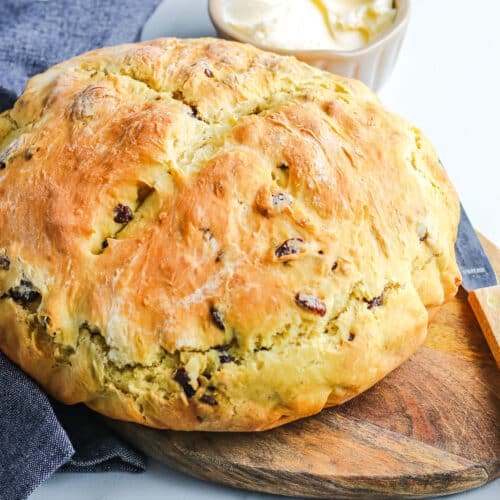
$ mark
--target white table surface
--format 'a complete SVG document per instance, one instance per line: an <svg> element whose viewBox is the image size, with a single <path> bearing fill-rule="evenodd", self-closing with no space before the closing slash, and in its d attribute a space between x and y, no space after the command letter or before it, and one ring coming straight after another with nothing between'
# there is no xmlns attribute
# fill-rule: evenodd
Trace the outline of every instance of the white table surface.
<svg viewBox="0 0 500 500"><path fill-rule="evenodd" d="M493 0L414 0L411 24L398 64L390 80L380 94L388 107L413 122L431 139L448 171L475 226L500 246L500 57L498 53L500 49L500 2ZM153 460L144 474L114 473L59 473L48 480L30 496L30 500L154 500L165 499L188 500L261 499L279 498L236 490L199 481L165 467ZM145 26L143 39L165 36L193 37L214 34L205 7L205 0L165 0ZM491 500L500 498L500 480L485 487L448 498L464 500Z"/></svg>

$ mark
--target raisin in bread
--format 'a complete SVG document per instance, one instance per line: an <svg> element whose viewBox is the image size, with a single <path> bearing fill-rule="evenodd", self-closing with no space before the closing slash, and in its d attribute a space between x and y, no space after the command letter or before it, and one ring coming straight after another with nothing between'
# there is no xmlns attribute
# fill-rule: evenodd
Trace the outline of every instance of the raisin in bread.
<svg viewBox="0 0 500 500"><path fill-rule="evenodd" d="M377 97L362 84L324 72L291 58L216 39L183 40L165 39L97 50L64 62L31 79L14 108L0 115L0 349L41 384L54 397L68 404L81 402L106 415L159 428L246 431L268 429L355 397L404 361L418 348L427 333L428 311L455 295L460 278L453 252L459 214L457 197L430 144L414 126L384 110Z"/></svg>

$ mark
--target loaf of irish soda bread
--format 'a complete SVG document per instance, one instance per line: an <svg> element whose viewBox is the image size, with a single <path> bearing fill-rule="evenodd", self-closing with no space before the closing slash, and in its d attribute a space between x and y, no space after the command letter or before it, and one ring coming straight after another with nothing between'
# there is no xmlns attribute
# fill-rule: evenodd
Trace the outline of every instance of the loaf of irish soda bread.
<svg viewBox="0 0 500 500"><path fill-rule="evenodd" d="M31 79L14 108L0 116L0 349L56 398L68 404L81 402L106 415L159 428L246 431L269 429L340 403L364 391L409 357L425 339L429 310L454 296L460 279L453 248L459 215L457 197L430 144L415 127L387 111L364 85L246 45L211 39L185 40L163 39L99 50L69 60Z"/></svg>

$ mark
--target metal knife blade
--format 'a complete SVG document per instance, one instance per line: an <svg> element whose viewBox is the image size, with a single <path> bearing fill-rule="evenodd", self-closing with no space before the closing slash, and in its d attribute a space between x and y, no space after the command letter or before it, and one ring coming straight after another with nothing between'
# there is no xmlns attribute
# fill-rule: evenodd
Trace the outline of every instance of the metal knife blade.
<svg viewBox="0 0 500 500"><path fill-rule="evenodd" d="M462 205L460 205L460 219L457 240L455 244L455 249L456 257L462 276L462 286L468 293L472 290L498 285L497 277L490 262Z"/></svg>

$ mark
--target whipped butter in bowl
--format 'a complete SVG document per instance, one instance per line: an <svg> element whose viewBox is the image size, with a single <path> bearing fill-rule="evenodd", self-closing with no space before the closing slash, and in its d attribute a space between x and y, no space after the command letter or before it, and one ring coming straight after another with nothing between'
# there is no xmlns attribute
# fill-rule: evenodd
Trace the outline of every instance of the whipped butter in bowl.
<svg viewBox="0 0 500 500"><path fill-rule="evenodd" d="M364 47L391 27L396 16L396 9L393 0L249 0L222 0L223 21L235 31L254 40L256 44L273 49L304 50L328 49L341 51L358 49Z"/></svg>
<svg viewBox="0 0 500 500"><path fill-rule="evenodd" d="M360 79L373 88L379 88L392 69L404 36L409 15L409 0L209 0L209 12L215 26L221 36L252 44L278 53L294 55L300 59L324 69L346 76Z"/></svg>

